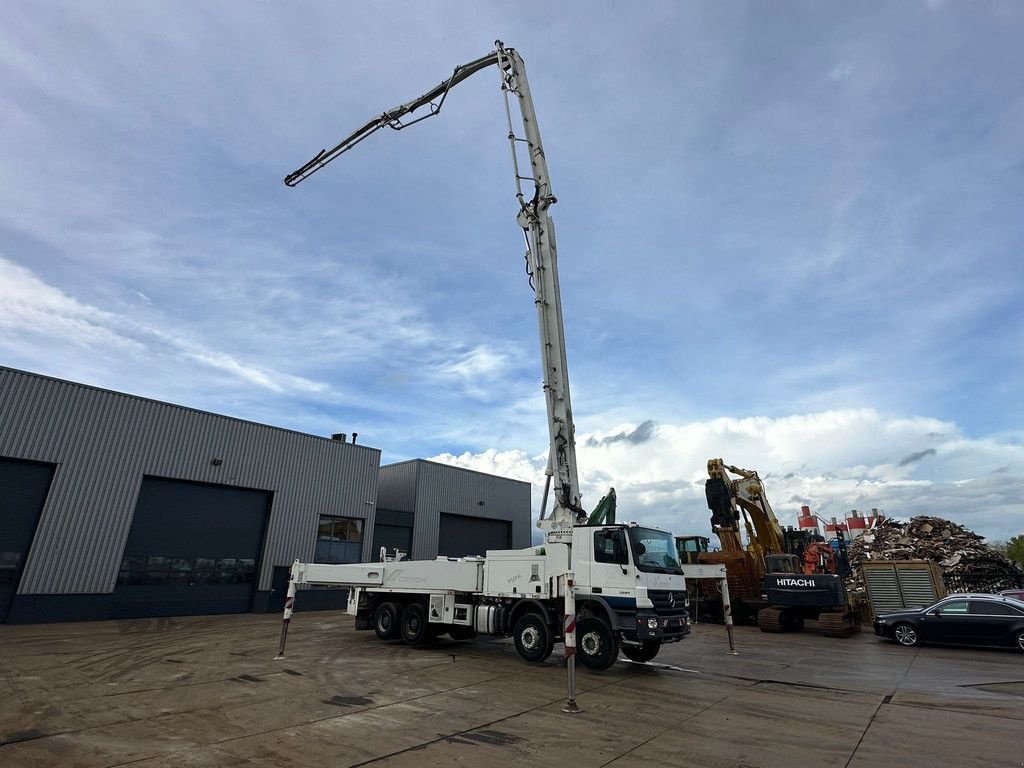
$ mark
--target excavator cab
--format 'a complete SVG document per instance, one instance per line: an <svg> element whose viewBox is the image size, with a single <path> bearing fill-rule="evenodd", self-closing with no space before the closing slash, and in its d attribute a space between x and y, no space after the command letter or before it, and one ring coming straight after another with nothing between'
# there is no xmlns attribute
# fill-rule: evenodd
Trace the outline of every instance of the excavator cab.
<svg viewBox="0 0 1024 768"><path fill-rule="evenodd" d="M766 573L771 574L797 574L803 572L800 558L791 554L774 554L765 556L765 563Z"/></svg>
<svg viewBox="0 0 1024 768"><path fill-rule="evenodd" d="M679 559L682 564L699 564L699 555L709 552L709 537L693 535L695 536L679 536L675 537L675 541L677 552Z"/></svg>

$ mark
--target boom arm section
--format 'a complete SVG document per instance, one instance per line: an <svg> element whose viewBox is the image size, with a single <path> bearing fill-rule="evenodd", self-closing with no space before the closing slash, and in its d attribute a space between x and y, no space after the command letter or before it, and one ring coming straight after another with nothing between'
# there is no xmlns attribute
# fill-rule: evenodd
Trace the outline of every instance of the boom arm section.
<svg viewBox="0 0 1024 768"><path fill-rule="evenodd" d="M369 121L329 150L325 149L284 179L286 185L293 187L384 126L399 130L438 114L451 88L481 70L496 64L501 74L515 175L516 196L520 206L517 221L525 232L527 268L535 294L549 432L549 463L554 479L554 505L549 517L542 508L538 526L547 533L549 541L571 542L571 526L587 521L587 514L581 505L576 459L574 427L570 397L554 228L548 209L557 201L551 190L546 161L524 63L517 51L496 40L494 51L467 64L456 67L451 77L417 98L387 111ZM522 126L522 137L515 134L509 102L511 94L517 97ZM520 144L526 146L531 175L520 176L518 152ZM428 113L404 123L402 118L425 106L429 107ZM528 198L522 191L523 180L533 182L533 193Z"/></svg>
<svg viewBox="0 0 1024 768"><path fill-rule="evenodd" d="M386 111L369 121L329 150L324 149L300 168L285 177L284 184L293 187L353 147L378 130L386 126L395 130L399 130L438 114L450 89L482 69L497 63L498 55L496 51L481 58L455 68L451 77L426 93L415 99ZM407 122L402 123L402 118L420 108L429 105L430 109L428 113Z"/></svg>
<svg viewBox="0 0 1024 768"><path fill-rule="evenodd" d="M738 524L742 515L747 534L748 544L746 548L762 562L765 555L785 552L784 533L767 499L764 487L757 472L725 464L722 459L712 459L707 462L709 479L706 483L706 492L709 506L712 510L712 528L721 540L723 551L739 551L743 550ZM729 473L739 476L734 480Z"/></svg>

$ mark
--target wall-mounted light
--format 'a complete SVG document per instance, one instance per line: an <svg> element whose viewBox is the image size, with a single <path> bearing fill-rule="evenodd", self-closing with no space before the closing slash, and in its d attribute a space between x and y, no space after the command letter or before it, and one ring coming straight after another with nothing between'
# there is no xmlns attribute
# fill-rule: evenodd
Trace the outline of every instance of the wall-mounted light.
<svg viewBox="0 0 1024 768"><path fill-rule="evenodd" d="M217 457L212 457L209 463L213 466L220 466L224 463L222 459Z"/></svg>

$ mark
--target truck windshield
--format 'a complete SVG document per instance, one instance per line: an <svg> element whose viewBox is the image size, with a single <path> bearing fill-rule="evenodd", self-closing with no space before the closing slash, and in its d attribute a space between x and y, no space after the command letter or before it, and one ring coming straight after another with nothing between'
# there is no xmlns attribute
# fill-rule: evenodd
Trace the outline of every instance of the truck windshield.
<svg viewBox="0 0 1024 768"><path fill-rule="evenodd" d="M628 533L636 565L639 570L647 572L682 574L677 557L674 540L670 533L639 527L628 527Z"/></svg>

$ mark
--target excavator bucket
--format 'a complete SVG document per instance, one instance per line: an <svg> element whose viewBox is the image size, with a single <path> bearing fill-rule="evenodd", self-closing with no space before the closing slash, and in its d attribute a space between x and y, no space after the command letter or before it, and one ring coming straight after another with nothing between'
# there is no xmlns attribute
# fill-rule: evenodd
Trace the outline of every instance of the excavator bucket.
<svg viewBox="0 0 1024 768"><path fill-rule="evenodd" d="M596 525L611 524L615 523L616 505L616 497L614 488L610 488L608 494L603 497L589 516L587 520L587 525Z"/></svg>
<svg viewBox="0 0 1024 768"><path fill-rule="evenodd" d="M705 480L705 489L707 504L712 513L711 523L715 527L731 527L738 524L738 515L732 507L731 494L728 484L721 478L714 477Z"/></svg>

